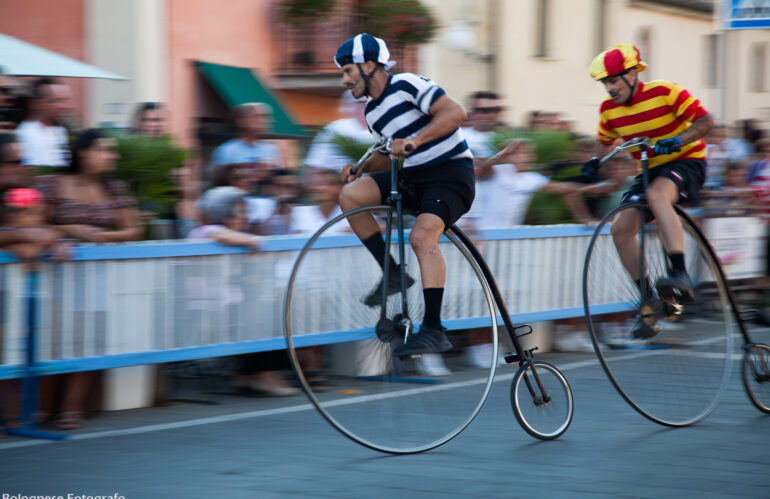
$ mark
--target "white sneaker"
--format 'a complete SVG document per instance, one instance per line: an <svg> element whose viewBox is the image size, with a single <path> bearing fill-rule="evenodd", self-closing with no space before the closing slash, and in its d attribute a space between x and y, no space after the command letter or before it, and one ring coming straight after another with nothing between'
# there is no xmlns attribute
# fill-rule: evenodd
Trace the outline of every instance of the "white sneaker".
<svg viewBox="0 0 770 499"><path fill-rule="evenodd" d="M593 352L594 350L592 341L585 332L575 331L569 331L555 336L553 342L553 348L558 351L563 352Z"/></svg>
<svg viewBox="0 0 770 499"><path fill-rule="evenodd" d="M472 345L465 348L464 353L465 358L468 365L477 368L489 368L493 349L493 344L489 343L488 344ZM497 365L501 365L505 364L504 355L498 345L498 354Z"/></svg>
<svg viewBox="0 0 770 499"><path fill-rule="evenodd" d="M423 354L418 358L415 359L415 364L418 372L423 375L428 376L445 376L451 374L451 372L444 363L443 358L440 354L430 353Z"/></svg>

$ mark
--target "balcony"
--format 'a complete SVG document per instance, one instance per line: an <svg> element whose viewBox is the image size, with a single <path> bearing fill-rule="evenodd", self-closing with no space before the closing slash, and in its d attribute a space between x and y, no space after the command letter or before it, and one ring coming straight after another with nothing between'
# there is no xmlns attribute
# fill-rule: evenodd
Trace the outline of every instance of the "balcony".
<svg viewBox="0 0 770 499"><path fill-rule="evenodd" d="M285 90L307 91L327 95L339 95L342 90L340 83L341 74L333 60L336 51L340 44L361 31L360 15L351 13L351 9L338 8L338 12L316 23L301 27L297 27L281 20L275 8L273 14L273 35L275 51L274 73L278 82L278 88ZM399 62L390 72L417 72L417 46L406 47L388 43L391 59Z"/></svg>

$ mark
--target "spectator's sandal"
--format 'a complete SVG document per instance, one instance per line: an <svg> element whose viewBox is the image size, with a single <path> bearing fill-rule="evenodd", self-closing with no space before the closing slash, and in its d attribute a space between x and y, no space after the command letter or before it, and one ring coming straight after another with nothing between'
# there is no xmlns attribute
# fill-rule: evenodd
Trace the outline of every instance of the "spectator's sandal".
<svg viewBox="0 0 770 499"><path fill-rule="evenodd" d="M82 424L82 413L78 411L69 411L60 413L55 423L56 429L66 431L70 430L74 430L80 428Z"/></svg>
<svg viewBox="0 0 770 499"><path fill-rule="evenodd" d="M313 392L321 393L330 390L330 386L328 384L328 380L322 375L320 371L308 371L306 374L307 381Z"/></svg>

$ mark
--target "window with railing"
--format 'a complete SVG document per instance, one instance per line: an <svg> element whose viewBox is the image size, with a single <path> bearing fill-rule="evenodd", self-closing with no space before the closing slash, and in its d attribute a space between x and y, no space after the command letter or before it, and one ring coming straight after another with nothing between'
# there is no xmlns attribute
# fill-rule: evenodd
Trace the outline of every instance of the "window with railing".
<svg viewBox="0 0 770 499"><path fill-rule="evenodd" d="M592 52L595 53L599 53L606 48L606 39L607 9L607 0L596 0L595 13L595 28L593 44L594 44Z"/></svg>
<svg viewBox="0 0 770 499"><path fill-rule="evenodd" d="M273 29L276 53L275 71L283 73L339 73L333 59L337 49L341 43L363 31L365 23L356 0L349 1L337 1L332 12L319 19L303 23L292 23L282 18L277 4L273 14ZM391 55L391 59L398 62L391 72L417 72L417 48L413 45L405 45L386 39Z"/></svg>
<svg viewBox="0 0 770 499"><path fill-rule="evenodd" d="M535 47L534 56L538 58L545 58L549 56L549 48L548 44L549 40L549 22L550 0L539 0L537 3L535 30Z"/></svg>
<svg viewBox="0 0 770 499"><path fill-rule="evenodd" d="M708 88L715 88L720 85L719 74L719 34L709 34L704 37L704 49L705 55L704 59L705 65L705 86Z"/></svg>
<svg viewBox="0 0 770 499"><path fill-rule="evenodd" d="M768 91L768 56L767 43L753 43L750 49L749 78L749 91L754 92L764 92Z"/></svg>

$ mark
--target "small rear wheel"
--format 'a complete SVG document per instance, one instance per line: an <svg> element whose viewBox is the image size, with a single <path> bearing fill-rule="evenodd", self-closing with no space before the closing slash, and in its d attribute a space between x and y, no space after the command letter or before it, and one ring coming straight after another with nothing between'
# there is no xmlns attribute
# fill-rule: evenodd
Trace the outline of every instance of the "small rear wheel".
<svg viewBox="0 0 770 499"><path fill-rule="evenodd" d="M762 344L757 344L749 346L744 354L743 365L743 381L748 395L753 404L763 413L770 414L770 346Z"/></svg>
<svg viewBox="0 0 770 499"><path fill-rule="evenodd" d="M567 430L572 420L574 409L574 402L571 389L565 377L554 365L541 361L532 361L521 366L514 377L511 387L510 396L511 405L516 418L524 430L533 437L543 440L549 440L557 438Z"/></svg>

